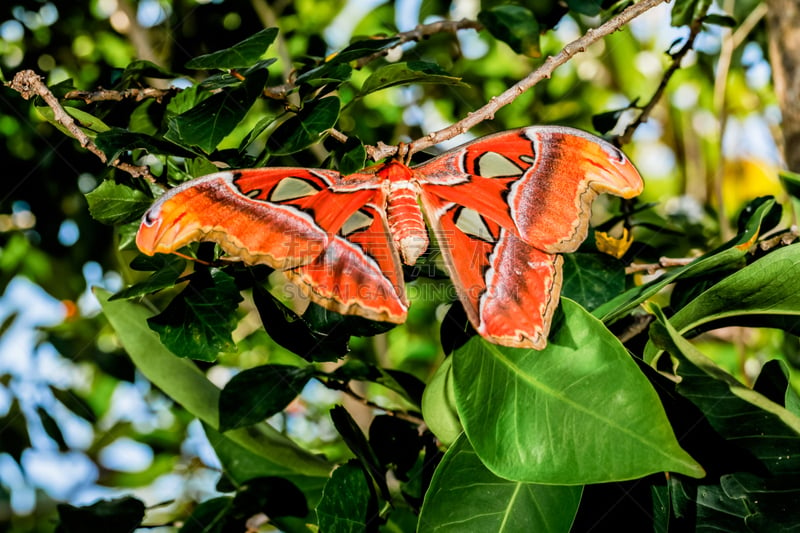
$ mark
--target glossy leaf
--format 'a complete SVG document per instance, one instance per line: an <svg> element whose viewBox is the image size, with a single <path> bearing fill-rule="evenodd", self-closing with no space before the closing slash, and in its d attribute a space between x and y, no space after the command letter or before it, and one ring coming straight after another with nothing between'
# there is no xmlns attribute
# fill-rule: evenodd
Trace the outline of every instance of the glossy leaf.
<svg viewBox="0 0 800 533"><path fill-rule="evenodd" d="M122 184L118 184L110 180L105 180L97 187L85 195L89 206L89 211L94 219L104 224L122 224L139 219L151 204L152 200L145 193Z"/></svg>
<svg viewBox="0 0 800 533"><path fill-rule="evenodd" d="M64 106L63 109L75 122L82 132L92 139L99 133L104 132L109 130L109 126L104 123L101 119L92 115L81 109L69 106ZM67 136L74 137L72 133L55 118L55 113L52 108L45 106L37 107L37 111L50 123Z"/></svg>
<svg viewBox="0 0 800 533"><path fill-rule="evenodd" d="M362 533L366 531L370 519L369 510L373 507L372 498L365 474L356 461L352 460L340 466L334 471L324 489L322 498L316 508L317 519L320 531L334 533Z"/></svg>
<svg viewBox="0 0 800 533"><path fill-rule="evenodd" d="M688 278L736 264L744 258L761 233L762 223L769 218L774 202L773 200L760 205L746 222L744 230L735 237L717 249L705 254L686 266L675 269L655 280L647 284L631 289L593 310L593 315L601 319L605 324L611 324L620 319L643 302L656 294L665 287L679 279Z"/></svg>
<svg viewBox="0 0 800 533"><path fill-rule="evenodd" d="M318 331L302 317L296 314L261 286L257 285L253 288L253 300L265 330L277 344L308 360L317 361L335 361L347 353L349 336L344 329L334 329L330 331Z"/></svg>
<svg viewBox="0 0 800 533"><path fill-rule="evenodd" d="M105 315L118 336L122 345L138 368L147 379L187 410L206 424L216 425L219 417L218 413L219 391L192 362L176 357L161 344L157 334L147 326L147 319L151 314L143 307L124 300L108 301L108 293L100 289L94 289ZM253 453L301 474L326 477L332 468L324 459L300 448L289 439L264 422L246 429L233 430L226 433L225 437Z"/></svg>
<svg viewBox="0 0 800 533"><path fill-rule="evenodd" d="M232 339L231 334L237 323L235 312L242 298L232 277L217 268L210 271L200 270L196 271L191 283L158 315L147 320L152 329L158 333L165 346L177 356L209 361L214 361L220 352L233 350L235 346Z"/></svg>
<svg viewBox="0 0 800 533"><path fill-rule="evenodd" d="M162 261L162 265L150 276L145 281L134 284L114 294L110 299L127 299L141 296L174 286L176 282L184 271L186 267L186 260L180 257L173 255L166 256L160 253L157 257Z"/></svg>
<svg viewBox="0 0 800 533"><path fill-rule="evenodd" d="M419 532L510 531L545 531L549 533L569 532L581 499L582 487L576 486L542 485L512 481L498 477L484 466L466 438L463 434L448 450L435 472L425 499L419 521Z"/></svg>
<svg viewBox="0 0 800 533"><path fill-rule="evenodd" d="M229 515L233 507L233 497L225 496L221 496L204 501L198 505L180 528L179 533L223 533L227 525Z"/></svg>
<svg viewBox="0 0 800 533"><path fill-rule="evenodd" d="M245 484L237 493L234 499L234 506L237 512L245 517L249 517L259 513L263 513L271 518L288 516L305 517L309 512L305 497L298 487L284 478L270 476L250 479Z"/></svg>
<svg viewBox="0 0 800 533"><path fill-rule="evenodd" d="M709 329L731 325L742 325L774 327L796 332L800 323L800 245L795 244L773 251L750 265L728 276L703 293L673 315L669 321L677 331L690 337ZM646 361L653 361L660 353L649 345L645 350Z"/></svg>
<svg viewBox="0 0 800 533"><path fill-rule="evenodd" d="M261 70L253 73L238 88L226 89L205 99L191 109L169 119L169 128L164 138L182 146L191 147L195 146L210 154L217 146L241 121L264 88L267 78L267 71Z"/></svg>
<svg viewBox="0 0 800 533"><path fill-rule="evenodd" d="M624 265L618 260L608 255L599 253L574 253L564 255L562 291L562 295L578 302L581 306L591 311L625 290L625 274Z"/></svg>
<svg viewBox="0 0 800 533"><path fill-rule="evenodd" d="M712 3L712 0L676 0L671 12L671 24L676 27L680 26L689 25L692 21L705 15Z"/></svg>
<svg viewBox="0 0 800 533"><path fill-rule="evenodd" d="M416 83L428 83L450 85L464 85L459 78L449 74L436 64L424 61L412 61L384 65L376 69L364 82L360 91L361 96L394 86Z"/></svg>
<svg viewBox="0 0 800 533"><path fill-rule="evenodd" d="M463 431L457 412L452 372L452 357L446 357L432 377L426 387L422 399L422 411L424 419L428 427L441 443L449 447Z"/></svg>
<svg viewBox="0 0 800 533"><path fill-rule="evenodd" d="M539 24L531 11L523 6L507 4L493 7L479 12L478 19L494 37L508 44L515 52L532 57L539 57L541 53L539 41Z"/></svg>
<svg viewBox="0 0 800 533"><path fill-rule="evenodd" d="M78 507L63 503L58 505L59 523L56 529L56 533L83 533L87 531L117 531L121 532L132 531L140 525L144 517L145 507L141 500L131 497L123 497L115 500L101 500L87 506Z"/></svg>
<svg viewBox="0 0 800 533"><path fill-rule="evenodd" d="M165 154L183 157L191 157L195 154L175 144L167 142L147 134L138 132L129 131L121 128L114 127L97 135L95 141L97 145L106 155L108 159L112 161L118 159L121 154L132 150L141 149L151 154Z"/></svg>
<svg viewBox="0 0 800 533"><path fill-rule="evenodd" d="M303 368L287 365L271 364L244 370L234 376L221 391L219 409L219 428L222 432L251 425L264 420L281 411L298 396L315 371L311 365Z"/></svg>
<svg viewBox="0 0 800 533"><path fill-rule="evenodd" d="M333 127L338 119L340 107L340 102L338 98L333 96L323 98L307 104L303 108L298 114L281 124L269 137L268 146L270 153L276 155L288 155L299 151L319 141L324 132Z"/></svg>
<svg viewBox="0 0 800 533"><path fill-rule="evenodd" d="M603 0L567 0L567 4L571 10L575 11L583 15L592 16L598 15L602 9L604 3Z"/></svg>
<svg viewBox="0 0 800 533"><path fill-rule="evenodd" d="M661 471L672 471L694 476L704 476L702 468L680 447L655 392L622 345L603 325L575 303L565 298L562 302L563 313L555 317L547 348L538 352L493 345L475 338L453 353L454 382L458 412L468 438L481 459L491 471L504 478L526 482L569 485L625 480Z"/></svg>
<svg viewBox="0 0 800 533"><path fill-rule="evenodd" d="M379 487L384 498L390 500L390 495L385 476L385 471L358 425L344 407L336 406L330 410L330 414L333 424L345 443Z"/></svg>
<svg viewBox="0 0 800 533"><path fill-rule="evenodd" d="M667 320L662 311L656 307L651 306L657 320L651 328L651 338L654 343L678 359L677 374L682 378L677 387L678 392L689 399L702 410L711 424L724 438L735 439L738 446L751 448L755 456L765 461L769 468L776 471L800 472L800 456L789 451L800 446L800 418L779 404L743 385L713 362L680 334L671 320Z"/></svg>
<svg viewBox="0 0 800 533"><path fill-rule="evenodd" d="M278 33L278 28L266 28L227 49L196 57L187 62L185 66L189 69L233 69L250 67L260 59L276 38Z"/></svg>

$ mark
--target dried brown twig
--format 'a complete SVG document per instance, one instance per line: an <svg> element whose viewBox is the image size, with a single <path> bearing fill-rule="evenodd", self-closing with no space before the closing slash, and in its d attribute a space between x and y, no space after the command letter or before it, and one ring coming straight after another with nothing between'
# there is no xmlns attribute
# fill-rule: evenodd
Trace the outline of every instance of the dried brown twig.
<svg viewBox="0 0 800 533"><path fill-rule="evenodd" d="M109 162L107 156L79 126L72 117L65 110L44 82L42 77L31 70L24 70L15 74L8 86L20 93L23 98L27 100L35 96L41 97L54 112L54 120L63 126L85 148L97 156L102 162L107 163L136 177L144 178L155 183L154 179L147 166L138 166L119 160L119 159Z"/></svg>
<svg viewBox="0 0 800 533"><path fill-rule="evenodd" d="M76 90L70 91L64 95L64 99L82 100L87 104L95 102L133 100L137 102L151 98L160 103L166 97L176 94L180 89L173 87L166 89L161 89L150 87L134 88L119 91L106 89L99 89L92 91L86 91Z"/></svg>
<svg viewBox="0 0 800 533"><path fill-rule="evenodd" d="M543 80L550 77L555 69L569 61L575 55L584 51L590 45L619 29L635 18L667 0L643 0L629 7L597 28L588 30L583 36L568 44L556 55L548 57L542 65L517 83L496 97L492 97L488 103L479 109L470 113L463 119L447 127L429 134L407 145L407 154L410 155L466 132L477 124L492 118L500 108L513 102L517 97ZM370 157L376 161L395 155L399 148L378 143L380 145L366 147Z"/></svg>

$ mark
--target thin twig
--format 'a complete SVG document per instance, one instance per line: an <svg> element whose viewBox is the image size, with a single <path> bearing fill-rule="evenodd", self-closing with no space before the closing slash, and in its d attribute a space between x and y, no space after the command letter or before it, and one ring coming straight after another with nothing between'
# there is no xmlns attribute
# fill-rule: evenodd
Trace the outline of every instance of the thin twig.
<svg viewBox="0 0 800 533"><path fill-rule="evenodd" d="M689 36L684 44L672 57L672 61L670 65L664 73L660 82L657 88L648 102L640 108L640 112L636 119L628 125L622 134L617 137L616 142L619 146L629 143L634 133L639 126L648 120L649 116L655 107L660 101L672 77L680 68L680 64L689 51L693 49L694 43L702 28L702 16L695 19L689 26L690 30Z"/></svg>
<svg viewBox="0 0 800 533"><path fill-rule="evenodd" d="M66 100L82 100L87 104L96 102L132 100L139 102L151 98L161 103L164 98L175 94L181 90L176 87L172 87L165 89L161 89L150 87L134 88L119 91L106 89L101 88L93 91L86 91L76 90L70 91L62 97Z"/></svg>
<svg viewBox="0 0 800 533"><path fill-rule="evenodd" d="M667 0L641 0L595 29L589 29L583 36L568 44L556 55L548 57L542 65L513 86L497 96L490 99L488 103L479 109L470 113L463 119L443 129L430 133L408 145L408 154L410 155L461 134L478 124L493 117L500 108L514 101L517 97L543 80L550 77L556 68L568 62L571 58L602 38L618 30L635 18ZM376 161L395 155L399 148L395 146L374 147L368 145L367 152L372 159Z"/></svg>
<svg viewBox="0 0 800 533"><path fill-rule="evenodd" d="M469 29L480 30L484 27L477 20L463 19L456 21L448 20L443 20L427 24L421 24L412 30L396 34L394 38L398 39L397 44L392 47L361 58L356 63L356 69L361 68L376 59L387 55L402 45L409 42L416 41L420 41L434 34L447 32L455 34L459 30Z"/></svg>
<svg viewBox="0 0 800 533"><path fill-rule="evenodd" d="M678 258L660 257L657 263L637 264L632 264L625 268L626 275L627 274L642 272L649 274L653 274L659 270L667 268L684 266L696 260L696 258Z"/></svg>
<svg viewBox="0 0 800 533"><path fill-rule="evenodd" d="M108 163L107 156L78 125L73 118L66 112L57 99L45 84L42 77L31 70L24 70L15 74L8 86L20 93L23 98L27 100L35 96L40 96L53 111L55 120L69 131L79 142L81 146L93 153L104 163ZM140 177L155 182L154 178L146 166L138 166L123 162L118 159L108 164L127 172L135 177Z"/></svg>

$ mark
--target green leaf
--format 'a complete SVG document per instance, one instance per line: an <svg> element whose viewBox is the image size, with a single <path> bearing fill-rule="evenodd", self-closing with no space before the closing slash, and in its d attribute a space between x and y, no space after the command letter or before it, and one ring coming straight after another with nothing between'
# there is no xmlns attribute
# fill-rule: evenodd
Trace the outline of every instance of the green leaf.
<svg viewBox="0 0 800 533"><path fill-rule="evenodd" d="M321 532L334 533L363 533L367 531L369 510L373 506L371 493L364 472L354 459L336 468L324 489L322 497L316 508L317 521Z"/></svg>
<svg viewBox="0 0 800 533"><path fill-rule="evenodd" d="M565 485L596 483L632 479L656 472L671 471L698 477L704 475L702 468L679 446L656 393L621 344L601 323L572 301L563 298L561 312L554 319L548 346L542 351L509 348L491 344L475 337L452 355L458 413L467 435L475 450L489 469L499 476L516 481Z"/></svg>
<svg viewBox="0 0 800 533"><path fill-rule="evenodd" d="M349 352L348 343L349 336L343 328L326 331L317 331L303 318L296 314L260 285L255 285L252 290L253 300L265 330L277 344L308 360L319 361L335 361Z"/></svg>
<svg viewBox="0 0 800 533"><path fill-rule="evenodd" d="M270 136L268 140L268 151L274 155L288 155L299 151L321 140L322 135L337 122L340 110L340 100L334 96L329 96L306 104L298 114L282 123Z"/></svg>
<svg viewBox="0 0 800 533"><path fill-rule="evenodd" d="M78 507L67 504L57 504L59 523L56 529L56 533L83 533L87 531L98 531L121 532L132 531L140 525L144 517L145 507L141 501L132 497L124 497L119 499L109 500L102 500L90 505Z"/></svg>
<svg viewBox="0 0 800 533"><path fill-rule="evenodd" d="M800 331L800 245L794 244L771 252L748 266L728 276L693 300L670 318L671 325L681 334L691 337L708 330L733 325L773 327L796 333ZM656 360L660 352L650 344L645 349L645 360L649 362Z"/></svg>
<svg viewBox="0 0 800 533"><path fill-rule="evenodd" d="M219 353L231 351L236 347L230 335L238 322L235 313L242 298L237 288L233 277L218 269L197 270L190 283L167 307L162 313L147 320L150 327L158 333L165 346L177 356L209 361L214 361Z"/></svg>
<svg viewBox="0 0 800 533"><path fill-rule="evenodd" d="M184 524L179 531L179 533L223 533L228 522L230 514L233 508L233 497L222 496L220 497L212 498L203 502L195 508L191 515L185 520Z"/></svg>
<svg viewBox="0 0 800 533"><path fill-rule="evenodd" d="M139 219L154 201L141 191L116 183L110 180L105 180L97 187L85 195L91 216L101 223L111 225L128 223Z"/></svg>
<svg viewBox="0 0 800 533"><path fill-rule="evenodd" d="M655 305L650 307L657 320L651 327L651 342L679 359L681 363L677 373L683 378L676 389L700 407L711 424L724 436L737 439L738 446L747 446L746 437L754 439L757 447L776 446L774 453L768 454L768 459L775 464L774 468L782 468L795 464L794 471L800 472L800 456L781 457L784 441L776 437L792 437L794 447L800 445L800 418L779 404L743 385L713 362L680 334L673 319L667 320L662 311ZM768 435L772 438L767 442L764 435Z"/></svg>
<svg viewBox="0 0 800 533"><path fill-rule="evenodd" d="M137 283L114 294L110 299L128 299L141 296L174 286L176 282L184 271L186 267L186 260L178 256L159 254L156 257L163 261L161 266L150 276L143 282Z"/></svg>
<svg viewBox="0 0 800 533"><path fill-rule="evenodd" d="M532 57L539 57L541 53L539 38L540 29L537 20L530 10L522 6L509 4L492 7L479 13L478 19L495 38L508 44L515 52Z"/></svg>
<svg viewBox="0 0 800 533"><path fill-rule="evenodd" d="M94 139L98 133L108 131L109 127L100 119L80 109L69 106L63 106L64 111L75 120L75 122L82 132L87 135L90 139ZM36 109L45 119L66 135L74 138L73 134L55 118L55 113L52 108L45 106L37 106Z"/></svg>
<svg viewBox="0 0 800 533"><path fill-rule="evenodd" d="M186 63L185 67L189 69L205 70L214 69L232 69L250 67L260 59L277 37L278 28L266 28L229 48L193 58Z"/></svg>
<svg viewBox="0 0 800 533"><path fill-rule="evenodd" d="M441 443L449 447L463 431L457 412L452 372L452 357L446 357L430 380L425 389L422 399L422 411L424 420L428 427Z"/></svg>
<svg viewBox="0 0 800 533"><path fill-rule="evenodd" d="M600 318L607 324L611 324L618 320L665 287L679 279L689 278L707 273L716 270L727 268L742 261L749 252L750 247L755 243L762 230L761 225L769 219L775 202L771 199L758 206L752 216L748 219L744 229L735 237L718 248L707 253L685 266L676 269L647 284L631 289L602 305L593 311L593 315Z"/></svg>
<svg viewBox="0 0 800 533"><path fill-rule="evenodd" d="M195 157L192 152L170 142L165 142L157 138L144 133L130 131L115 127L97 135L95 142L107 157L109 161L117 160L122 153L141 148L151 154L163 154L184 157Z"/></svg>
<svg viewBox="0 0 800 533"><path fill-rule="evenodd" d="M57 444L59 451L65 452L71 449L64 439L63 433L55 419L41 406L36 407L36 413L40 420L42 427L50 438Z"/></svg>
<svg viewBox="0 0 800 533"><path fill-rule="evenodd" d="M397 478L403 481L408 481L408 473L415 464L419 457L422 445L417 426L408 421L389 415L378 415L373 418L369 428L369 443L382 467L391 467L394 471Z"/></svg>
<svg viewBox="0 0 800 533"><path fill-rule="evenodd" d="M567 0L567 4L571 10L584 15L591 16L596 16L602 11L604 0Z"/></svg>
<svg viewBox="0 0 800 533"><path fill-rule="evenodd" d="M335 152L338 163L337 168L344 176L361 170L365 167L367 154L363 143L359 140L353 137L349 137L345 143L336 147Z"/></svg>
<svg viewBox="0 0 800 533"><path fill-rule="evenodd" d="M237 512L244 516L249 517L259 513L265 513L269 518L290 516L305 517L309 512L305 496L299 488L290 481L280 477L269 476L253 478L247 481L244 486L240 488L234 499L234 506Z"/></svg>
<svg viewBox="0 0 800 533"><path fill-rule="evenodd" d="M329 411L333 424L345 443L379 487L384 498L390 501L390 495L385 476L385 470L380 464L372 448L356 422L344 407L336 406Z"/></svg>
<svg viewBox="0 0 800 533"><path fill-rule="evenodd" d="M169 119L169 128L164 138L177 144L188 147L196 146L210 154L222 140L239 124L264 88L267 78L267 71L259 70L250 75L239 87L225 89L205 99L190 109Z"/></svg>
<svg viewBox="0 0 800 533"><path fill-rule="evenodd" d="M281 411L298 396L315 371L311 365L303 368L287 365L272 364L241 371L232 378L221 391L219 410L220 419L219 428L222 432L251 425L264 420Z"/></svg>
<svg viewBox="0 0 800 533"><path fill-rule="evenodd" d="M422 83L464 86L460 78L450 75L435 63L423 61L412 61L384 65L375 70L363 83L359 95L361 96L394 86L416 83Z"/></svg>
<svg viewBox="0 0 800 533"><path fill-rule="evenodd" d="M134 60L125 67L120 76L119 85L127 87L147 78L166 79L172 79L180 77L182 75L165 69L150 61L146 60Z"/></svg>
<svg viewBox="0 0 800 533"><path fill-rule="evenodd" d="M712 3L712 0L676 0L672 8L671 19L671 25L675 27L689 25L694 20L700 17L704 17Z"/></svg>
<svg viewBox="0 0 800 533"><path fill-rule="evenodd" d="M706 15L703 19L703 24L717 25L717 26L733 28L737 25L735 18L729 15L723 14L719 14L715 13Z"/></svg>
<svg viewBox="0 0 800 533"><path fill-rule="evenodd" d="M795 199L800 200L800 174L792 172L788 170L779 170L779 176L780 180L785 190Z"/></svg>
<svg viewBox="0 0 800 533"><path fill-rule="evenodd" d="M753 390L762 394L774 402L784 407L795 415L800 416L800 396L790 384L790 372L785 362L777 359L765 362L753 386Z"/></svg>
<svg viewBox="0 0 800 533"><path fill-rule="evenodd" d="M220 392L190 360L177 358L161 344L157 334L148 327L147 318L152 314L143 307L124 300L108 301L109 293L100 289L94 289L105 315L116 332L122 345L142 374L157 387L192 414L207 424L216 425L219 419L218 408ZM245 429L231 430L224 437L252 453L300 474L327 478L332 466L317 455L305 451L265 422Z"/></svg>
<svg viewBox="0 0 800 533"><path fill-rule="evenodd" d="M292 464L278 463L269 456L254 452L233 439L239 433L246 430L236 430L228 432L224 435L207 424L203 424L204 430L222 465L225 475L237 486L243 485L249 480L259 477L276 476L286 478L301 489L311 499L318 500L328 476L322 477L318 474L313 476L299 474L293 469Z"/></svg>
<svg viewBox="0 0 800 533"><path fill-rule="evenodd" d="M563 272L562 295L575 301L588 310L593 310L613 297L623 292L625 288L625 270L622 262L606 254L598 253L574 253L561 255L564 259Z"/></svg>
<svg viewBox="0 0 800 533"><path fill-rule="evenodd" d="M423 533L429 532L500 531L545 531L549 533L569 532L581 499L582 486L543 485L511 481L496 476L482 464L466 437L462 435L446 453L434 474L421 511L418 532Z"/></svg>

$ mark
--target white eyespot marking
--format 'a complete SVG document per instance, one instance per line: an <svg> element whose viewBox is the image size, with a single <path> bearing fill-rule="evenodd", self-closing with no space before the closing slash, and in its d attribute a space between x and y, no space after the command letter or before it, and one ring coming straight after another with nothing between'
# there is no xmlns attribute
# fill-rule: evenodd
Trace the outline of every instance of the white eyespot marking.
<svg viewBox="0 0 800 533"><path fill-rule="evenodd" d="M362 211L357 211L347 219L347 220L342 226L340 232L342 236L347 236L355 232L370 226L373 222L373 217Z"/></svg>
<svg viewBox="0 0 800 533"><path fill-rule="evenodd" d="M478 171L480 176L488 178L500 177L519 176L523 173L522 169L516 164L508 158L496 152L486 152L480 156L476 162Z"/></svg>
<svg viewBox="0 0 800 533"><path fill-rule="evenodd" d="M495 238L491 233L485 222L479 213L471 209L463 208L456 214L455 225L466 234L470 235L487 242L495 242Z"/></svg>
<svg viewBox="0 0 800 533"><path fill-rule="evenodd" d="M536 156L524 155L519 156L520 160L524 162L532 165L536 160Z"/></svg>
<svg viewBox="0 0 800 533"><path fill-rule="evenodd" d="M262 192L262 190L260 189L254 189L249 191L244 195L247 197L252 199L256 199Z"/></svg>
<svg viewBox="0 0 800 533"><path fill-rule="evenodd" d="M281 202L310 196L320 191L311 183L304 179L293 177L288 177L281 180L272 191L269 200L275 202Z"/></svg>

